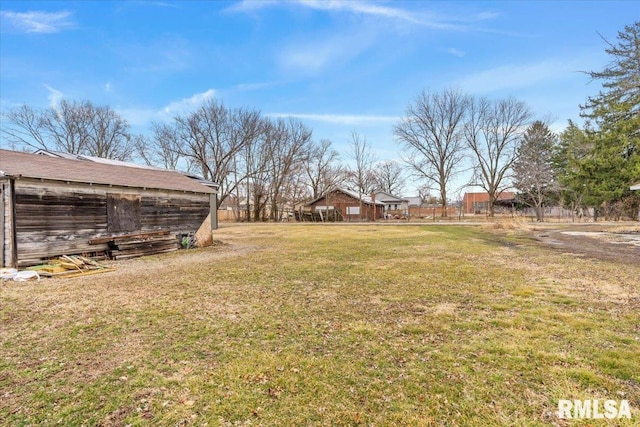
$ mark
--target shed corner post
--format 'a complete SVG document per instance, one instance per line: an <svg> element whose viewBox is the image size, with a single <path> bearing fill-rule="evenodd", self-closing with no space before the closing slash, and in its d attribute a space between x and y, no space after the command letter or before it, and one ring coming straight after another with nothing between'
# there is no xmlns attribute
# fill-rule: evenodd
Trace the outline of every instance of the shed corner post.
<svg viewBox="0 0 640 427"><path fill-rule="evenodd" d="M6 192L7 192L5 184L3 181L0 181L0 267L5 267L5 248L8 246L5 242L5 218L6 214L5 209L5 200L7 197Z"/></svg>
<svg viewBox="0 0 640 427"><path fill-rule="evenodd" d="M9 217L9 223L8 236L3 236L3 240L2 244L8 243L8 254L4 253L2 263L4 263L4 258L8 257L8 267L18 268L17 226L16 225L16 213L15 190L15 179L11 178L8 181L8 210L3 211L3 218L7 212ZM5 186L5 192L7 189ZM5 226L3 225L3 231Z"/></svg>
<svg viewBox="0 0 640 427"><path fill-rule="evenodd" d="M210 210L211 226L211 230L216 230L218 227L217 203L217 193L212 193L214 194L210 194Z"/></svg>

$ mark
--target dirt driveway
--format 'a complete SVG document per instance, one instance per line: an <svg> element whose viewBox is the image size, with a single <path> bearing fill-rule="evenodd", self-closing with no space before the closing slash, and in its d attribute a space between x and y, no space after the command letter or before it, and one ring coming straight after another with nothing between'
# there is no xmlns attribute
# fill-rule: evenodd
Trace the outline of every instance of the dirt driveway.
<svg viewBox="0 0 640 427"><path fill-rule="evenodd" d="M547 226L534 232L534 238L546 246L551 247L563 253L569 253L579 257L586 257L595 259L616 261L625 264L637 265L640 261L640 225L579 224L581 225L571 225Z"/></svg>

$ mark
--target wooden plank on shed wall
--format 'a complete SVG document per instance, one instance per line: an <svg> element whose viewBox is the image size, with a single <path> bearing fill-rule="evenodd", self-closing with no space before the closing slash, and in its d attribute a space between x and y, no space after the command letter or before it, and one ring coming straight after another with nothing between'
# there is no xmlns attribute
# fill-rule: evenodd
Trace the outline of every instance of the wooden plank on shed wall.
<svg viewBox="0 0 640 427"><path fill-rule="evenodd" d="M107 243L111 241L130 239L141 239L148 238L156 236L166 236L170 234L170 231L166 230L158 230L160 231L155 231L140 233L119 235L109 236L92 239L89 240L89 244L94 245L94 244Z"/></svg>
<svg viewBox="0 0 640 427"><path fill-rule="evenodd" d="M15 194L16 215L15 219L17 242L19 249L18 264L22 266L31 265L36 260L64 254L87 253L104 249L88 246L88 238L106 234L107 219L105 191L94 186L78 183L63 183L22 178L16 182Z"/></svg>
<svg viewBox="0 0 640 427"><path fill-rule="evenodd" d="M199 227L210 212L210 199L209 194L186 194L147 192L142 196L141 219L143 231L157 229L170 230L176 233L182 233L195 232Z"/></svg>
<svg viewBox="0 0 640 427"><path fill-rule="evenodd" d="M141 231L141 194L111 194L107 193L107 229L109 233L126 232Z"/></svg>
<svg viewBox="0 0 640 427"><path fill-rule="evenodd" d="M10 258L9 267L17 267L18 261L18 252L17 239L16 226L15 203L15 179L9 179L9 194L10 204L9 208L10 214L10 254Z"/></svg>

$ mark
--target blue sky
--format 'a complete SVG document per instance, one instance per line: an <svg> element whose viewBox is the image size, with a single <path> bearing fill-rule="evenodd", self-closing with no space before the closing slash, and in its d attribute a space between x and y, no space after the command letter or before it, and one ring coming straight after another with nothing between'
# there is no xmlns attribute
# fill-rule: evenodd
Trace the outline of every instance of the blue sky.
<svg viewBox="0 0 640 427"><path fill-rule="evenodd" d="M34 107L46 107L62 98L85 99L114 108L130 122L135 132L147 133L152 121L169 121L173 115L187 112L206 98L219 98L229 107L252 107L269 116L296 116L314 130L314 139L331 139L336 149L345 154L353 130L366 137L382 160L398 159L399 147L394 140L392 128L420 91L457 87L469 93L494 98L511 96L526 102L539 118L555 118L554 129L563 129L568 119L578 119L578 105L600 88L580 71L602 69L609 61L598 33L614 42L618 31L640 18L640 2L552 1L475 2L261 1L216 2L202 1L1 1L0 6L0 107L5 110L25 103Z"/></svg>

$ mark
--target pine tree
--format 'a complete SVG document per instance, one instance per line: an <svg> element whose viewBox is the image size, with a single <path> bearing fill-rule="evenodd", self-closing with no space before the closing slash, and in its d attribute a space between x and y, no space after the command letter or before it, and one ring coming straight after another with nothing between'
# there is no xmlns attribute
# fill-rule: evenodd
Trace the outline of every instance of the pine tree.
<svg viewBox="0 0 640 427"><path fill-rule="evenodd" d="M583 117L594 120L598 126L607 127L626 121L636 119L640 116L640 21L625 27L624 31L618 33L618 43L614 45L602 37L608 47L604 51L612 57L611 62L601 71L593 71L586 73L594 80L602 81L602 89L597 96L589 97L587 103L581 107ZM638 128L635 128L635 135L638 136Z"/></svg>
<svg viewBox="0 0 640 427"><path fill-rule="evenodd" d="M584 132L589 141L586 145L592 148L591 152L578 161L572 177L576 191L580 186L584 203L594 208L596 215L601 212L607 217L611 215L619 216L617 205L623 204L639 196L630 192L629 187L640 180L640 22L636 22L618 33L618 41L616 45L605 40L608 46L605 50L613 59L602 71L594 71L587 73L595 80L602 81L602 89L597 96L589 97L587 103L581 107L582 111L581 115L588 120Z"/></svg>
<svg viewBox="0 0 640 427"><path fill-rule="evenodd" d="M545 203L557 189L557 183L553 166L553 155L556 142L556 137L550 130L547 125L540 121L535 121L526 131L522 141L518 148L516 159L513 165L514 179L514 187L520 191L524 202L535 209L537 221L541 222L544 218L544 207Z"/></svg>

